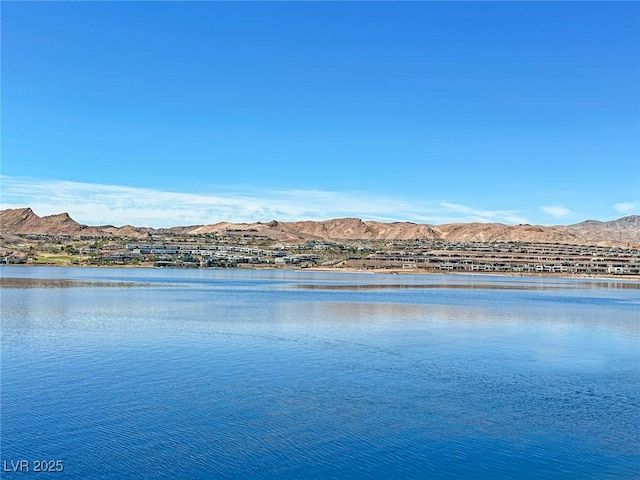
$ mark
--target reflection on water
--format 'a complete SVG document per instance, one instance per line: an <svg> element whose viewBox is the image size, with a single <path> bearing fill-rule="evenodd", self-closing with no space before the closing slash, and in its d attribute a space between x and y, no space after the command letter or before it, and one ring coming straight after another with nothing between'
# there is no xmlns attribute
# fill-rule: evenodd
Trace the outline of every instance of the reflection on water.
<svg viewBox="0 0 640 480"><path fill-rule="evenodd" d="M85 288L108 287L122 288L131 287L141 287L148 286L149 284L138 282L114 281L95 281L60 278L36 278L20 277L16 278L8 277L0 277L0 288L24 289L31 288L53 288L57 289L64 288Z"/></svg>
<svg viewBox="0 0 640 480"><path fill-rule="evenodd" d="M640 457L640 339L637 290L607 282L465 277L389 277L323 273L210 271L138 271L131 269L19 269L16 278L2 278L1 322L2 354L1 422L2 460L41 458L66 461L63 479L203 478L312 478L524 478L638 478ZM40 478L31 472L19 478Z"/></svg>
<svg viewBox="0 0 640 480"><path fill-rule="evenodd" d="M477 283L475 284L362 284L358 285L350 284L298 284L294 285L296 288L314 290L376 290L399 289L463 289L467 290L472 289L507 290L542 290L559 289L559 286L541 285L521 285L499 284L487 284Z"/></svg>
<svg viewBox="0 0 640 480"><path fill-rule="evenodd" d="M468 290L472 289L493 290L546 290L575 289L640 289L640 282L636 283L628 282L579 282L577 281L569 284L542 284L526 283L522 284L512 283L433 283L423 284L419 283L367 284L293 284L295 288L314 290L377 290L400 289L461 289Z"/></svg>
<svg viewBox="0 0 640 480"><path fill-rule="evenodd" d="M298 302L283 302L277 304L277 316L282 321L288 319L292 322L302 320L313 322L344 322L355 321L365 323L396 323L400 320L413 321L412 323L441 323L446 325L467 324L494 324L504 327L514 324L529 325L551 324L557 326L606 326L606 328L621 328L633 333L640 333L640 324L637 313L634 309L622 310L617 314L603 321L602 312L586 307L577 316L575 307L558 306L551 315L547 305L532 305L524 311L521 306L508 307L485 305L481 307L472 305L441 304L399 303L374 301L368 302L361 301L357 302L327 300L323 301L305 302L303 310Z"/></svg>

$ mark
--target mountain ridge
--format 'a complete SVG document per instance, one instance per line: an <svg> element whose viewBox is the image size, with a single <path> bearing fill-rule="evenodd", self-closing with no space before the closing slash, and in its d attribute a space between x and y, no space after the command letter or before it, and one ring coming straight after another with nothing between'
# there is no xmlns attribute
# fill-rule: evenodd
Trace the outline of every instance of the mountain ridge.
<svg viewBox="0 0 640 480"><path fill-rule="evenodd" d="M410 222L389 222L367 221L354 217L337 218L319 221L307 220L289 222L277 221L244 223L222 222L202 225L178 226L166 228L137 227L132 225L116 226L89 226L78 223L67 213L39 217L30 207L0 210L0 233L7 235L28 234L122 237L144 239L154 235L168 234L199 235L203 234L264 236L279 242L292 244L311 240L345 242L363 240L412 240L416 239L439 240L451 242L508 242L521 241L543 243L553 243L640 246L640 215L630 215L609 221L587 220L576 224L548 226L523 224L513 225L498 223L452 223L439 225L421 224Z"/></svg>

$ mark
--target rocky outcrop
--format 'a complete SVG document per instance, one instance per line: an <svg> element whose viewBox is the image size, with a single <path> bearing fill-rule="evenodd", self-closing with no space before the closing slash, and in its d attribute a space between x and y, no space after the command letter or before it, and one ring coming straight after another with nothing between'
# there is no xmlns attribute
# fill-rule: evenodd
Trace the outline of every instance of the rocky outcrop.
<svg viewBox="0 0 640 480"><path fill-rule="evenodd" d="M585 241L602 243L603 242L608 243L613 242L640 245L640 215L631 215L611 221L606 222L591 220L561 228L567 232L575 235Z"/></svg>
<svg viewBox="0 0 640 480"><path fill-rule="evenodd" d="M93 236L98 236L106 234L100 228L87 226L80 224L74 220L66 213L40 217L33 212L30 208L23 208L19 209L9 209L0 211L0 232L4 233L19 234L53 234L78 236L82 235Z"/></svg>

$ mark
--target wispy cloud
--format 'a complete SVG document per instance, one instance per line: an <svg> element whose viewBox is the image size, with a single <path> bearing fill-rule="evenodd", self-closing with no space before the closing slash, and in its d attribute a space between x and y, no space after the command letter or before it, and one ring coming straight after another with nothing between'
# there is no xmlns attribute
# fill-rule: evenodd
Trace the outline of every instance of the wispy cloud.
<svg viewBox="0 0 640 480"><path fill-rule="evenodd" d="M467 220L464 221L485 222L495 222L518 223L528 223L527 219L523 217L515 211L511 210L484 210L478 209L468 206L455 203L441 202L440 205L445 209L450 212L464 215Z"/></svg>
<svg viewBox="0 0 640 480"><path fill-rule="evenodd" d="M568 216L573 213L567 208L561 205L554 205L550 206L543 206L539 208L547 214L555 218L563 218Z"/></svg>
<svg viewBox="0 0 640 480"><path fill-rule="evenodd" d="M640 202L636 201L637 202L623 202L614 204L614 209L619 212L625 214L629 215L634 214L640 214Z"/></svg>
<svg viewBox="0 0 640 480"><path fill-rule="evenodd" d="M206 193L182 193L143 188L18 177L0 176L1 186L0 209L30 207L40 216L66 212L79 222L92 225L123 224L158 227L215 223L220 221L247 222L277 220L286 221L323 219L355 216L368 220L391 221L412 221L421 223L488 222L527 223L515 210L482 210L460 204L444 202L425 202L360 192L337 192L317 190L267 190L256 188L223 186Z"/></svg>

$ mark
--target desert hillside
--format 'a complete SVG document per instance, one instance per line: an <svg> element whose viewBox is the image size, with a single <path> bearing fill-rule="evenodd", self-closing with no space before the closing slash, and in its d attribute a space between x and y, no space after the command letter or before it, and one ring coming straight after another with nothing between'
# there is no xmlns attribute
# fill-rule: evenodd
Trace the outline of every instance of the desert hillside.
<svg viewBox="0 0 640 480"><path fill-rule="evenodd" d="M101 228L82 225L75 221L66 213L59 214L41 217L34 213L31 208L22 208L20 209L9 209L0 211L0 231L4 234L59 234L77 236L85 235L90 236L102 235L104 234Z"/></svg>
<svg viewBox="0 0 640 480"><path fill-rule="evenodd" d="M509 225L494 223L464 223L433 225L399 222L388 223L362 220L358 218L343 218L318 221L234 223L220 222L215 224L157 229L127 225L122 227L106 226L86 226L75 221L66 213L41 217L28 208L0 210L0 231L3 235L28 234L51 234L58 235L124 237L143 239L153 234L173 233L190 235L211 234L239 234L263 236L287 244L316 240L345 242L359 240L409 240L418 239L441 240L452 242L510 242L517 241L551 243L640 246L640 216L634 215L607 222L591 220L568 226Z"/></svg>

